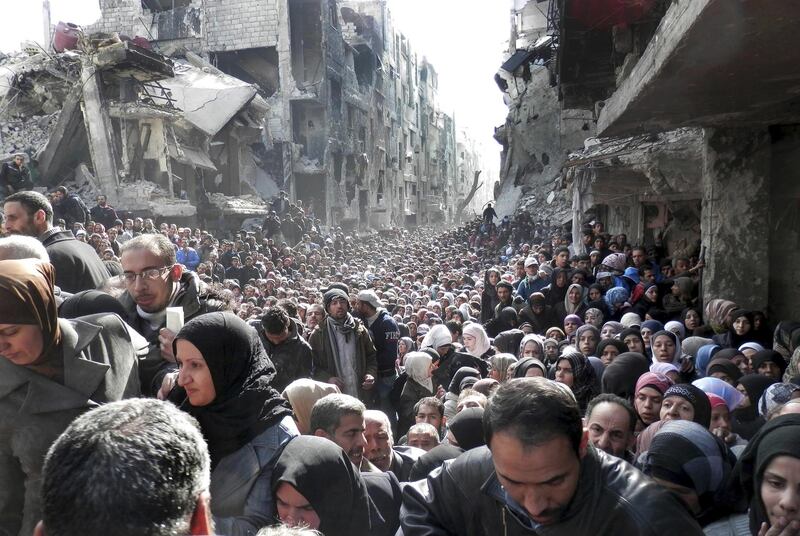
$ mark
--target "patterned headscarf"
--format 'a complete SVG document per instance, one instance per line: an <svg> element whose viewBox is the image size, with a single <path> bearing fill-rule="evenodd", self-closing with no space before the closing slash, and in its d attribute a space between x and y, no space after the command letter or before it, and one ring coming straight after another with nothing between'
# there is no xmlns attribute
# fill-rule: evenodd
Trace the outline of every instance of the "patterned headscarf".
<svg viewBox="0 0 800 536"><path fill-rule="evenodd" d="M760 415L765 418L775 409L791 400L793 393L800 390L800 386L790 383L774 383L765 390L758 402L758 410Z"/></svg>
<svg viewBox="0 0 800 536"><path fill-rule="evenodd" d="M694 416L693 421L701 425L706 429L710 426L711 414L711 410L710 403L706 395L702 390L695 386L690 384L677 384L668 388L664 395L664 399L673 396L678 396L688 401L694 407Z"/></svg>

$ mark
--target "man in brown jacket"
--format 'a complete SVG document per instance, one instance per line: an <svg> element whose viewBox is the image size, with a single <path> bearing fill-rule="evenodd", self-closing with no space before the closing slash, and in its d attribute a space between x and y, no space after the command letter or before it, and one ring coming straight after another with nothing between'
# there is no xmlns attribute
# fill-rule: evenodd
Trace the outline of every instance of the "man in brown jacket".
<svg viewBox="0 0 800 536"><path fill-rule="evenodd" d="M369 405L372 405L377 368L376 351L368 330L360 321L352 316L349 311L350 307L347 293L338 288L332 288L324 294L323 301L327 316L314 330L308 339L312 349L314 379L337 385L343 393L357 397Z"/></svg>

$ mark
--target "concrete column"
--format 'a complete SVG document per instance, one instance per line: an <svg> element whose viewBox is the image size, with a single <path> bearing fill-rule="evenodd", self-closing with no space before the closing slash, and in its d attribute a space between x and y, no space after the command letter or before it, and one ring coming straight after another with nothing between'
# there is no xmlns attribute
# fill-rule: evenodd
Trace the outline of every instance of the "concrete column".
<svg viewBox="0 0 800 536"><path fill-rule="evenodd" d="M100 185L102 193L107 196L109 203L113 205L117 204L118 198L118 171L112 124L103 100L100 77L90 57L86 56L82 61L81 85L83 89L83 96L82 109L94 171Z"/></svg>
<svg viewBox="0 0 800 536"><path fill-rule="evenodd" d="M771 167L770 135L766 130L740 129L705 129L704 134L703 167L703 189L701 230L706 262L702 284L702 294L705 303L714 298L730 299L742 307L764 310L768 302L769 264L769 187Z"/></svg>

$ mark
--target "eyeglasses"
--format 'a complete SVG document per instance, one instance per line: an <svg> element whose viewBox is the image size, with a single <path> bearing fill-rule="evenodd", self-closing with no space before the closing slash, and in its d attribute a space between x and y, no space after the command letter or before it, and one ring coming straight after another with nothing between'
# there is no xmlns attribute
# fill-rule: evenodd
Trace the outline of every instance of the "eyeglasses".
<svg viewBox="0 0 800 536"><path fill-rule="evenodd" d="M160 268L153 268L147 269L139 273L127 272L122 274L120 277L126 284L134 284L138 276L145 281L154 281L159 279L170 267L162 267Z"/></svg>

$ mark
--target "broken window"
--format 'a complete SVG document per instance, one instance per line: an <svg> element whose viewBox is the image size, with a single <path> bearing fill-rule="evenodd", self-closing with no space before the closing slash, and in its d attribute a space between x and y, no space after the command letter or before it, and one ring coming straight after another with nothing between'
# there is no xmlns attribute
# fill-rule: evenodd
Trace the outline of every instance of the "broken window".
<svg viewBox="0 0 800 536"><path fill-rule="evenodd" d="M334 112L334 117L340 118L342 110L342 88L341 84L338 80L331 78L330 81L330 93L331 105Z"/></svg>
<svg viewBox="0 0 800 536"><path fill-rule="evenodd" d="M257 86L264 97L270 97L280 89L280 74L278 66L278 53L276 47L262 47L235 51L215 53L211 58L218 69L229 75Z"/></svg>
<svg viewBox="0 0 800 536"><path fill-rule="evenodd" d="M291 103L294 135L294 142L301 147L301 155L305 156L312 160L316 160L320 163L322 162L326 145L326 140L324 108L314 103L300 101L296 101Z"/></svg>
<svg viewBox="0 0 800 536"><path fill-rule="evenodd" d="M330 23L332 27L338 30L340 29L339 18L337 4L337 0L328 0L329 11Z"/></svg>
<svg viewBox="0 0 800 536"><path fill-rule="evenodd" d="M289 0L290 37L291 47L292 73L299 89L305 89L321 81L324 71L322 45L321 4L320 0Z"/></svg>
<svg viewBox="0 0 800 536"><path fill-rule="evenodd" d="M171 10L177 8L190 6L193 0L142 0L142 7L153 12L161 12Z"/></svg>
<svg viewBox="0 0 800 536"><path fill-rule="evenodd" d="M335 152L333 155L334 178L337 183L341 183L342 177L342 169L343 157L340 152Z"/></svg>
<svg viewBox="0 0 800 536"><path fill-rule="evenodd" d="M383 170L379 170L378 179L378 185L376 193L376 201L378 205L382 205L384 201L384 182L385 174Z"/></svg>
<svg viewBox="0 0 800 536"><path fill-rule="evenodd" d="M356 53L354 56L354 67L358 83L361 89L365 89L371 87L374 82L374 73L377 67L376 57L369 47L364 45L360 45L356 47Z"/></svg>

